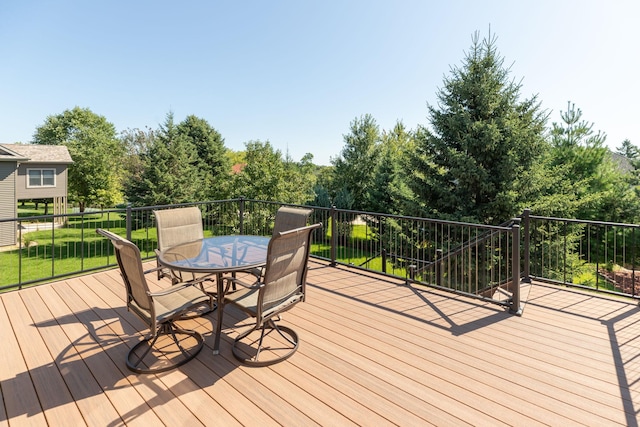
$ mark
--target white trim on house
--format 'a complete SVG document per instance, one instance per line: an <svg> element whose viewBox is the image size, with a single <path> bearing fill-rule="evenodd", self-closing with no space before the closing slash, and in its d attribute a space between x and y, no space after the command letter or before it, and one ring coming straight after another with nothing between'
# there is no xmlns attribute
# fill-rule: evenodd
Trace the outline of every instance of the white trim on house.
<svg viewBox="0 0 640 427"><path fill-rule="evenodd" d="M26 188L44 188L48 187L55 188L56 186L56 168L27 168L25 177L26 181ZM35 172L39 172L37 176Z"/></svg>

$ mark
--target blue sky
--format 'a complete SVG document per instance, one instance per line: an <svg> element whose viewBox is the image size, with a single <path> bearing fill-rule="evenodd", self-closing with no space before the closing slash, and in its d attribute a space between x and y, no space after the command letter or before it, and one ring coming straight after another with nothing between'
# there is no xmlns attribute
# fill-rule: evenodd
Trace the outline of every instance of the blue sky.
<svg viewBox="0 0 640 427"><path fill-rule="evenodd" d="M426 1L333 1L173 1L155 0L69 1L1 0L0 13L0 143L29 142L35 130L48 117L79 105L107 118L120 131L130 128L157 128L171 110L178 122L191 113L206 120L223 135L226 147L241 151L248 140L270 141L273 146L298 161L305 153L312 153L316 164L327 164L341 152L351 120L370 113L382 129L391 129L399 119L410 129L429 125L427 105L437 105L436 94L452 67L460 66L476 30L485 37L490 29L498 37L497 46L514 80L522 82L521 99L536 95L550 114L549 122L558 121L569 100L582 110L584 119L606 134L609 147L617 148L625 138L640 146L639 120L640 2L630 1Z"/></svg>

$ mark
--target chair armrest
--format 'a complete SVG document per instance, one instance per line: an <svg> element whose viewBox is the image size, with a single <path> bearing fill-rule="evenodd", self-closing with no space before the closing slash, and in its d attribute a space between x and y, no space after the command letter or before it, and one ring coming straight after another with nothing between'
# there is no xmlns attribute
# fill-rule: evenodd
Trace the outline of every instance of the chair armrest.
<svg viewBox="0 0 640 427"><path fill-rule="evenodd" d="M145 270L143 272L145 275L150 273L158 271L163 269L163 267L159 266L161 267L156 267L151 269Z"/></svg>
<svg viewBox="0 0 640 427"><path fill-rule="evenodd" d="M252 283L248 283L233 277L225 277L224 276L223 281L227 281L228 283L225 289L225 293L226 292L231 284L236 284L248 289L258 289L264 286L264 284L258 280Z"/></svg>
<svg viewBox="0 0 640 427"><path fill-rule="evenodd" d="M152 297L159 296L168 295L179 291L188 287L194 286L194 284L190 283L179 283L161 291L153 292L148 292L148 295Z"/></svg>

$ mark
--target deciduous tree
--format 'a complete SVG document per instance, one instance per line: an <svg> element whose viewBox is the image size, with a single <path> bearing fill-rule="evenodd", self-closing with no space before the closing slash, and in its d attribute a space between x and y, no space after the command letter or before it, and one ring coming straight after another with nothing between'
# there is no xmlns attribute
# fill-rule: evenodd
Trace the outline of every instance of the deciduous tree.
<svg viewBox="0 0 640 427"><path fill-rule="evenodd" d="M68 180L68 189L70 199L78 203L81 211L90 205L112 206L122 200L119 176L121 172L120 164L124 151L122 145L117 137L115 127L102 116L96 114L87 108L75 107L60 114L47 117L44 124L36 128L33 138L33 144L65 145L68 149L74 163L69 167Z"/></svg>

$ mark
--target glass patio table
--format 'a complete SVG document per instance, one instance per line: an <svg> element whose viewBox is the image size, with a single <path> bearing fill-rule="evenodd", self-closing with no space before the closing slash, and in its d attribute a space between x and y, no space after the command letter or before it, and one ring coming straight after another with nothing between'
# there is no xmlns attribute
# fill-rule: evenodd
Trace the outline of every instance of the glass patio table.
<svg viewBox="0 0 640 427"><path fill-rule="evenodd" d="M262 266L266 263L267 250L270 237L244 235L210 237L178 245L164 250L158 256L158 260L161 265L175 271L198 273L211 273L216 275L218 310L216 332L213 353L218 354L219 350L223 313L220 307L224 297L223 275L225 274L248 270Z"/></svg>

